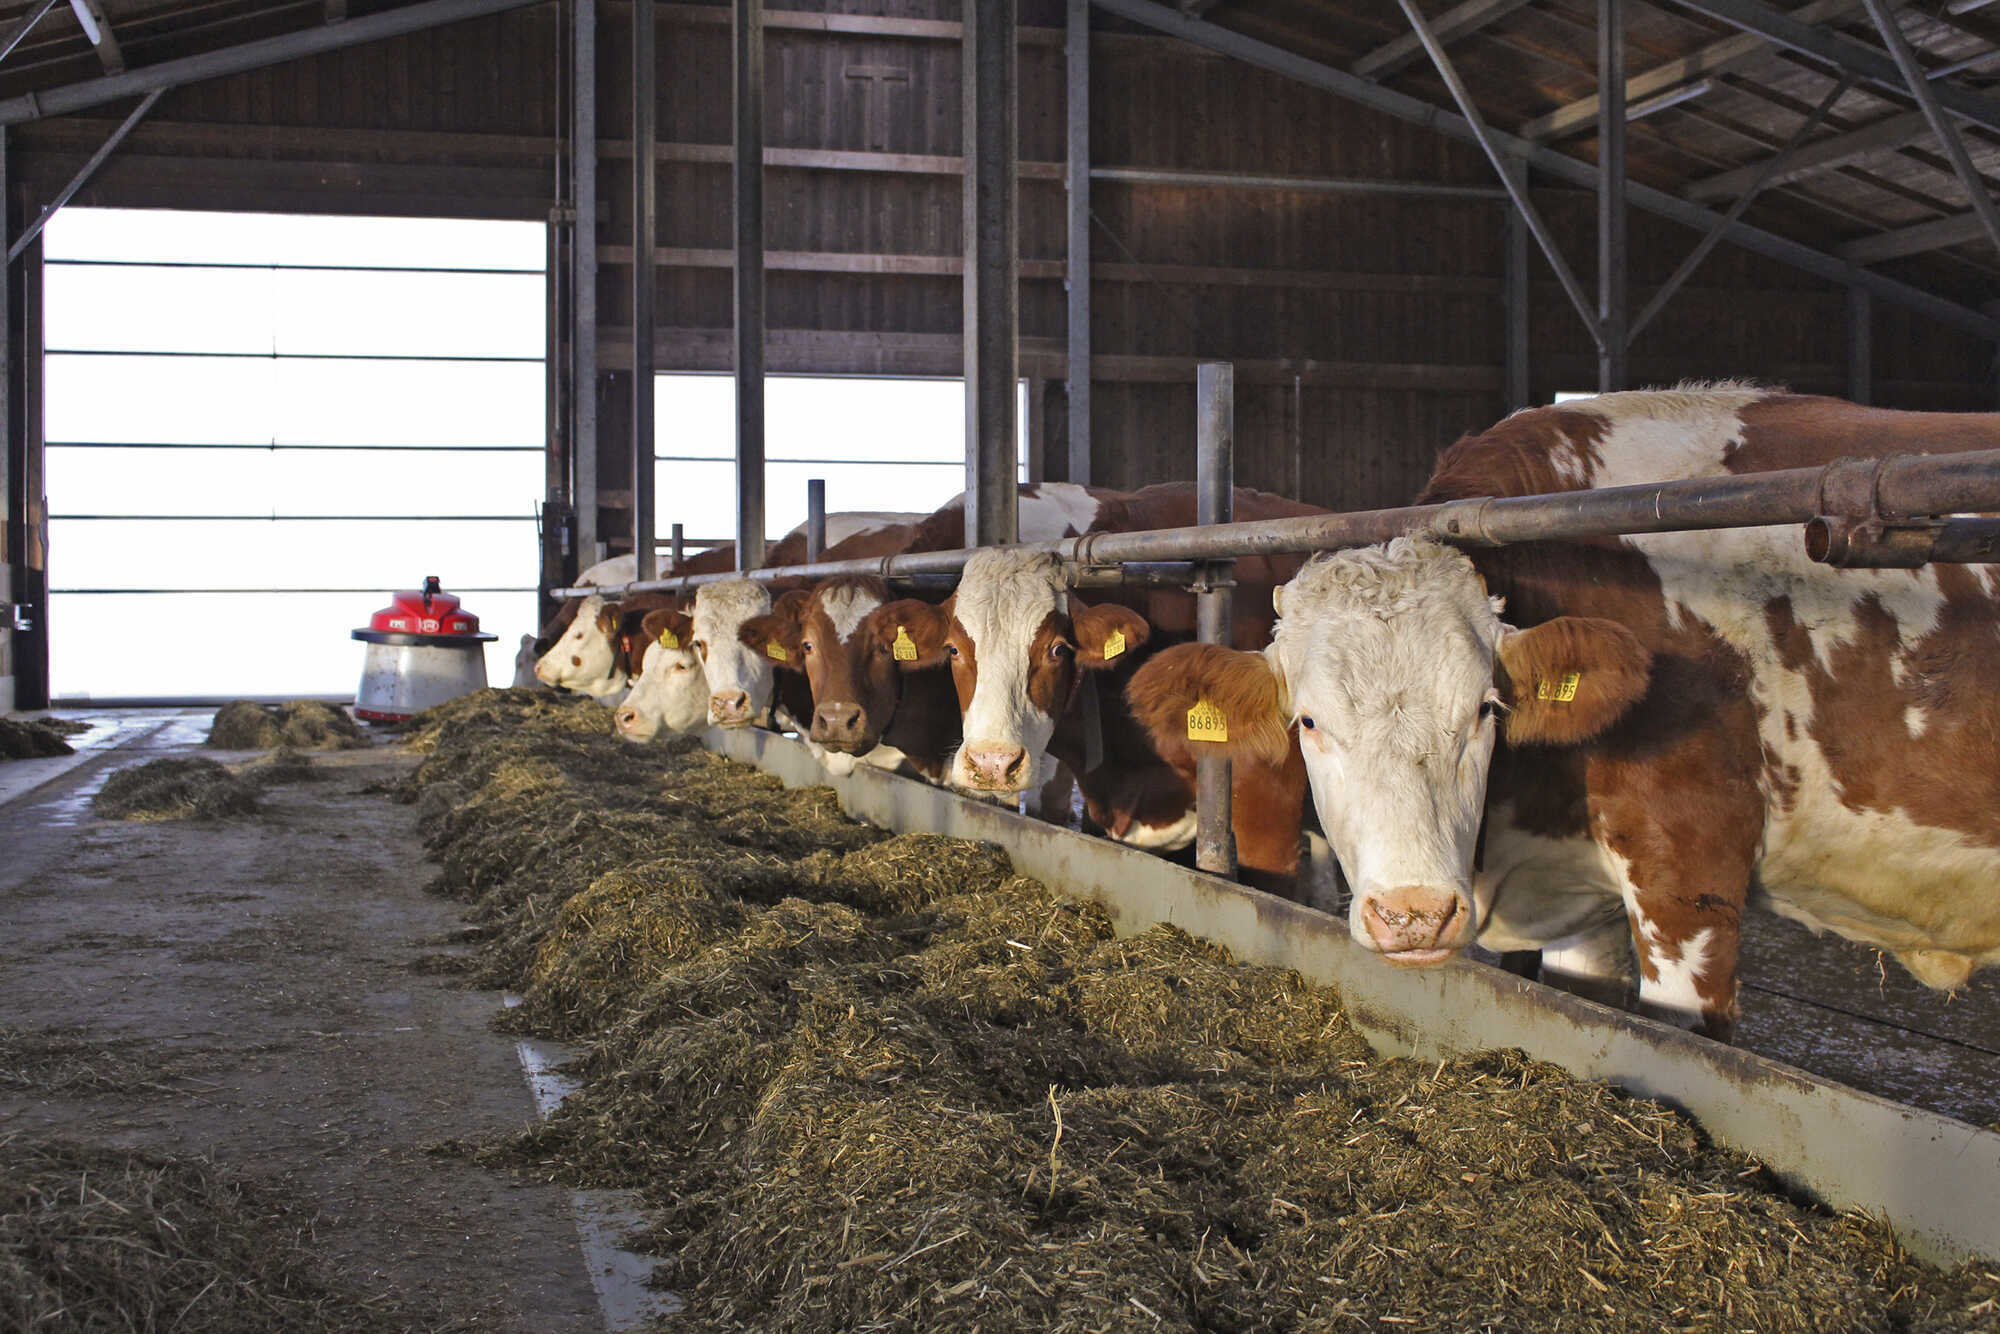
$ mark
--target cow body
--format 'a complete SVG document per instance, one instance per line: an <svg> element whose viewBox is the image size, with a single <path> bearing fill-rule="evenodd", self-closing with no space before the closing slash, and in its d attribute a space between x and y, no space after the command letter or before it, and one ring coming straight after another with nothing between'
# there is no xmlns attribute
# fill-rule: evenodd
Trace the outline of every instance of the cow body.
<svg viewBox="0 0 2000 1334"><path fill-rule="evenodd" d="M1734 1025L1740 914L1753 897L1804 923L1891 951L1923 983L1952 988L2000 952L2000 583L1992 566L1844 572L1810 562L1794 527L1525 544L1464 554L1410 539L1318 560L1282 591L1282 620L1261 664L1230 663L1232 673L1270 671L1296 723L1319 812L1356 892L1350 928L1358 942L1405 963L1431 963L1473 938L1497 950L1563 945L1604 973L1636 961L1641 1008L1722 1036ZM1420 501L1575 490L1819 465L1845 455L2000 448L2000 416L1897 413L1745 388L1617 394L1518 414L1448 450Z"/></svg>

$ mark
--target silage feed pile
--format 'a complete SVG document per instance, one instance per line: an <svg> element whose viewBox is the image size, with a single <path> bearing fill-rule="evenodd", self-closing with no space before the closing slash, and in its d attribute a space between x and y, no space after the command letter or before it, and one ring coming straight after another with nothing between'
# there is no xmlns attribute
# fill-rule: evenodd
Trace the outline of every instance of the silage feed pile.
<svg viewBox="0 0 2000 1334"><path fill-rule="evenodd" d="M317 1257L311 1222L274 1191L227 1176L203 1160L11 1136L0 1137L0 1328L15 1334L72 1334L77 1331L146 1331L158 1334L333 1334L337 1331L414 1331L470 1328L401 1311L390 1296L363 1294L327 1271Z"/></svg>
<svg viewBox="0 0 2000 1334"><path fill-rule="evenodd" d="M92 811L101 818L140 821L192 819L204 820L255 813L260 809L256 787L216 761L198 757L160 759L112 773L92 799Z"/></svg>
<svg viewBox="0 0 2000 1334"><path fill-rule="evenodd" d="M1991 1330L2000 1277L1974 1268L1947 1275L1906 1260L1879 1225L1793 1204L1756 1163L1713 1147L1679 1115L1505 1052L1434 1063L1378 1059L1348 1025L1338 996L1283 971L1247 967L1169 927L1120 941L1097 909L1054 898L989 847L927 835L891 837L843 819L828 789L796 789L687 745L634 747L599 730L600 706L490 695L430 718L432 753L411 781L446 893L467 901L481 940L480 980L522 992L511 1027L586 1044L581 1087L545 1125L474 1150L485 1161L576 1186L637 1186L653 1209L646 1243L687 1305L672 1330L845 1331L1738 1331Z"/></svg>
<svg viewBox="0 0 2000 1334"><path fill-rule="evenodd" d="M0 717L0 760L54 757L73 753L73 749L64 738L63 733L71 728L54 725L48 720L34 719L12 719Z"/></svg>
<svg viewBox="0 0 2000 1334"><path fill-rule="evenodd" d="M251 700L236 700L224 705L213 718L206 746L228 750L273 749L283 747L298 750L356 749L372 744L364 729L343 709L317 700L292 700L278 706L267 706Z"/></svg>

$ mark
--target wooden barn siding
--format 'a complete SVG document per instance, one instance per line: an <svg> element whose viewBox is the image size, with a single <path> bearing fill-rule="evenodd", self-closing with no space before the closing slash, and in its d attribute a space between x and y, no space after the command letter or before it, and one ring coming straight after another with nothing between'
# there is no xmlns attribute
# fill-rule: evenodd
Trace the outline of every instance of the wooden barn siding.
<svg viewBox="0 0 2000 1334"><path fill-rule="evenodd" d="M1193 360L1224 357L1239 362L1238 452L1240 480L1341 508L1402 502L1423 482L1436 449L1501 415L1503 207L1499 202L1169 187L1094 183L1094 477L1122 486L1186 475L1192 455ZM551 192L550 142L560 127L559 9L528 9L171 92L80 202L542 217ZM1098 164L1494 185L1474 148L1171 40L1120 32L1110 23L1093 39L1093 156ZM767 134L774 148L958 157L961 131L956 41L778 26L769 31ZM1837 393L1845 386L1844 294L1819 280L1723 245L1632 349L1635 382L1741 376ZM773 366L794 370L951 373L960 323L960 281L954 273L831 273L775 266L768 277ZM955 258L961 242L961 191L955 174L778 167L767 173L767 246L780 252ZM1051 169L1063 155L1061 4L1027 0L1021 62L1023 372L1062 378L1064 195ZM726 366L731 283L717 261L730 242L727 162L664 162L659 245L688 260L660 273L663 368ZM1913 408L1991 407L1991 347L1879 305L1875 317L1876 400ZM663 5L661 141L727 147L730 85L725 8ZM600 28L603 244L629 258L629 8L606 3ZM1532 396L1595 385L1594 348L1538 255L1529 322ZM13 137L29 203L57 189L116 120L103 116L23 128ZM1632 215L1633 308L1637 310L1698 237L1638 211ZM1583 191L1536 190L1582 281L1592 283L1595 204ZM630 362L627 272L615 261L601 273L606 367ZM626 474L621 378L607 379L600 473L611 487ZM1064 473L1062 388L1052 383L1045 401L1050 477ZM956 21L951 0L889 0L879 16ZM906 83L849 78L854 66L907 69ZM467 135L403 146L396 135Z"/></svg>

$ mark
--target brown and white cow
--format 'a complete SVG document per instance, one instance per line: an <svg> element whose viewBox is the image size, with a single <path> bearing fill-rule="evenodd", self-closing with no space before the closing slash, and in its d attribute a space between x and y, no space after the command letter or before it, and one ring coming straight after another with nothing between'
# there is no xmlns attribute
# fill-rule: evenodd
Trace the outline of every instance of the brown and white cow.
<svg viewBox="0 0 2000 1334"><path fill-rule="evenodd" d="M708 723L709 693L700 658L692 647L692 619L685 609L663 608L645 613L637 637L642 668L614 716L614 732L628 741L645 742L660 734L675 735L700 729Z"/></svg>
<svg viewBox="0 0 2000 1334"><path fill-rule="evenodd" d="M1924 984L1952 989L2000 953L2000 569L1956 566L1845 572L1810 562L1796 528L1771 528L1528 544L1464 553L1412 538L1317 560L1282 590L1275 638L1263 654L1163 655L1148 667L1187 702L1228 694L1250 745L1296 723L1319 815L1355 890L1349 928L1356 942L1399 963L1434 963L1473 940L1502 951L1562 942L1607 973L1636 953L1641 1008L1724 1037L1736 1018L1739 920L1748 901L1893 953ZM1420 501L1575 490L1818 465L1842 456L2000 448L2000 416L1899 413L1742 386L1617 394L1519 413L1447 450Z"/></svg>

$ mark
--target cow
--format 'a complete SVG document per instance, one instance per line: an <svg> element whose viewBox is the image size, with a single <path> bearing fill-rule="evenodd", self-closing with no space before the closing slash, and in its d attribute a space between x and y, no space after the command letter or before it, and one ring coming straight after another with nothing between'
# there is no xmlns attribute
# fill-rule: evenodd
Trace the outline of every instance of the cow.
<svg viewBox="0 0 2000 1334"><path fill-rule="evenodd" d="M1316 559L1273 598L1281 620L1263 653L1163 653L1141 673L1178 707L1228 700L1228 751L1271 753L1292 728L1319 815L1354 891L1348 927L1355 942L1400 965L1436 964L1472 941L1501 951L1562 945L1579 982L1618 990L1636 967L1639 1010L1726 1040L1737 1018L1740 915L1749 902L1891 953L1924 985L1952 990L2000 953L2000 572L1960 566L1844 571L1811 562L1795 528L1760 528L1529 543L1464 553L1418 537ZM1897 413L1737 384L1612 394L1518 413L1446 450L1418 503L1591 489L1823 465L1842 456L2000 448L2000 415Z"/></svg>
<svg viewBox="0 0 2000 1334"><path fill-rule="evenodd" d="M705 621L697 615L696 645L702 653L712 695L719 703L712 716L719 725L733 726L769 720L773 687L795 690L797 696L784 702L787 721L810 740L813 705L803 677L788 671L774 680L772 666L795 667L782 643L772 638L741 640L744 623L773 610L769 602L759 605L754 595L738 590L724 602L714 601L715 612ZM1083 533L1107 505L1119 504L1124 494L1062 483L1021 484L1017 501L1018 531L1023 541L1049 540ZM828 561L961 547L965 538L963 494L913 523L846 540L823 553ZM808 590L794 583L775 587L794 599L783 607L793 610ZM717 584L703 588L702 596L716 598L710 592ZM718 645L724 635L729 640L726 651Z"/></svg>
<svg viewBox="0 0 2000 1334"><path fill-rule="evenodd" d="M664 608L646 612L637 638L642 651L641 670L626 697L614 714L614 731L623 739L644 743L664 731L668 736L693 731L706 725L709 713L709 693L700 657L692 647L692 621L686 610Z"/></svg>
<svg viewBox="0 0 2000 1334"><path fill-rule="evenodd" d="M1029 791L1046 780L1052 760L1074 773L1089 818L1117 840L1166 852L1187 847L1196 833L1192 757L1183 746L1170 759L1157 751L1123 705L1123 687L1157 631L1185 634L1193 629L1193 597L1184 591L1148 592L1137 597L1148 613L1107 601L1092 606L1068 592L1058 560L1035 553L994 549L970 557L956 592L941 607L910 600L886 604L863 621L860 636L870 645L908 640L898 665L907 673L949 664L960 706L963 740L946 773L952 785L978 794ZM1245 881L1281 893L1296 893L1300 831L1295 820L1271 835L1258 814L1272 806L1297 808L1305 791L1303 766L1283 759L1273 766L1241 765L1232 782L1243 817L1234 826ZM1139 528L1180 526L1193 521L1193 488L1173 483L1124 496L1117 521ZM1281 498L1239 488L1236 511L1245 519L1322 511ZM1252 558L1239 563L1238 582L1269 587L1276 571L1297 567L1296 559ZM1270 617L1239 601L1236 637L1254 643L1267 636ZM1093 691L1098 696L1096 755L1083 702ZM1099 674L1108 682L1100 691L1089 680Z"/></svg>
<svg viewBox="0 0 2000 1334"><path fill-rule="evenodd" d="M536 677L550 686L582 693L607 703L615 703L638 677L644 657L644 646L635 644L643 617L648 611L679 606L680 599L673 594L647 593L612 602L596 594L582 600L580 612L558 642L536 665Z"/></svg>
<svg viewBox="0 0 2000 1334"><path fill-rule="evenodd" d="M889 770L906 769L932 782L941 782L949 756L959 741L959 718L956 696L949 674L941 668L915 673L905 682L896 662L898 653L915 650L899 646L898 632L881 628L882 638L864 639L857 633L868 613L894 599L887 583L873 576L841 576L821 581L803 598L781 598L771 612L748 620L738 634L744 645L767 652L774 644L780 652L774 662L781 679L789 672L805 677L813 706L807 715L806 738L823 752L822 762L834 773L845 773L857 762Z"/></svg>
<svg viewBox="0 0 2000 1334"><path fill-rule="evenodd" d="M614 703L635 681L644 665L639 661L621 665L610 618L604 616L610 600L598 595L568 599L542 632L543 654L534 669L534 676L544 684ZM896 512L844 512L827 515L827 541L851 544L855 554L882 554L870 548L869 539L885 533L893 543L927 515ZM698 552L663 572L661 578L730 571L734 563L734 547L725 545ZM600 562L578 575L578 585L613 586L637 579L636 558L625 554ZM806 535L803 524L769 546L767 563L795 563L804 560ZM901 550L893 544L885 550Z"/></svg>

